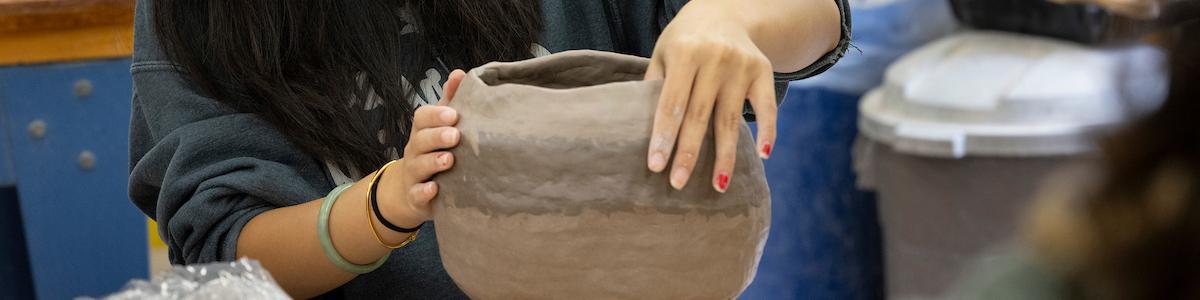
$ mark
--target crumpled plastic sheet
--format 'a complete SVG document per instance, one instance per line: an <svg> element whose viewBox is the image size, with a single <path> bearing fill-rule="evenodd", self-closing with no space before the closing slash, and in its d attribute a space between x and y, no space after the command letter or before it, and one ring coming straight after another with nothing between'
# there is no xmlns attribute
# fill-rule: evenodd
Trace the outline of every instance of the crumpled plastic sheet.
<svg viewBox="0 0 1200 300"><path fill-rule="evenodd" d="M193 300L238 299L291 299L278 285L264 268L256 261L243 258L237 261L185 266L175 266L172 271L159 274L149 281L140 279L129 282L122 290L101 299L105 300L147 300L170 299Z"/></svg>

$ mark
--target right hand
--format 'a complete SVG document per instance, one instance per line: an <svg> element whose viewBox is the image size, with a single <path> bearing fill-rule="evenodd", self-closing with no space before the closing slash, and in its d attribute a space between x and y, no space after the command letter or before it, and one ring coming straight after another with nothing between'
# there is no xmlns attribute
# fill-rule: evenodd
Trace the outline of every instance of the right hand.
<svg viewBox="0 0 1200 300"><path fill-rule="evenodd" d="M452 167L454 163L454 155L447 150L458 145L462 134L454 127L458 120L458 113L447 105L455 93L465 74L460 70L456 70L449 75L443 89L444 97L435 105L421 106L415 111L407 145L404 150L402 159L387 170L378 186L380 206L385 218L399 226L413 228L432 218L432 199L438 194L438 184L430 179L435 175Z"/></svg>

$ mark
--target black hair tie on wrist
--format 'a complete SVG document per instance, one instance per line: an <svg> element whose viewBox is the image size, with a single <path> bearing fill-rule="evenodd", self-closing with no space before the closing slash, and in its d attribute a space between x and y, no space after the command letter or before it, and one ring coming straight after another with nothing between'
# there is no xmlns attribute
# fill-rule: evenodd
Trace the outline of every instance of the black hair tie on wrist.
<svg viewBox="0 0 1200 300"><path fill-rule="evenodd" d="M398 226L385 219L380 210L377 197L377 187L379 182L382 177L382 174L378 174L370 186L370 199L369 199L372 210L375 216L380 222L383 225L387 228L394 231L404 233L410 233L415 232L423 226L423 223L413 228L406 228Z"/></svg>

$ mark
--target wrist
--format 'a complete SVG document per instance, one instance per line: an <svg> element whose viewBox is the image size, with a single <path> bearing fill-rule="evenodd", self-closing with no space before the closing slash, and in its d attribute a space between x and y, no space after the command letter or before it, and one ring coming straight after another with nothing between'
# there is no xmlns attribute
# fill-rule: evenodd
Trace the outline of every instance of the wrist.
<svg viewBox="0 0 1200 300"><path fill-rule="evenodd" d="M415 228L427 220L418 213L409 200L409 190L413 187L407 186L403 183L403 169L398 166L394 166L384 171L376 188L379 211L383 218L394 225L406 228ZM374 225L386 232L407 236L407 233L396 232L387 228L377 219Z"/></svg>
<svg viewBox="0 0 1200 300"><path fill-rule="evenodd" d="M686 17L693 16L708 22L718 22L723 24L719 28L730 29L735 29L744 33L753 38L762 26L763 22L760 10L752 5L748 5L745 1L737 0L694 0L688 2L680 11L677 17Z"/></svg>

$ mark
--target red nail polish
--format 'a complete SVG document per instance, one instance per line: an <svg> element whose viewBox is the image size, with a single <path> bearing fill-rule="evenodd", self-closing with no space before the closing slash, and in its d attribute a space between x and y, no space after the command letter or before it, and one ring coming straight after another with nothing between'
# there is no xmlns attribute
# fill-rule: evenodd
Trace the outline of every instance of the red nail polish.
<svg viewBox="0 0 1200 300"><path fill-rule="evenodd" d="M718 189L722 190L720 191L724 191L727 189L730 179L729 175L723 172L718 175L717 182Z"/></svg>
<svg viewBox="0 0 1200 300"><path fill-rule="evenodd" d="M762 147L762 152L764 157L770 156L772 151L772 145L768 143L765 143Z"/></svg>

